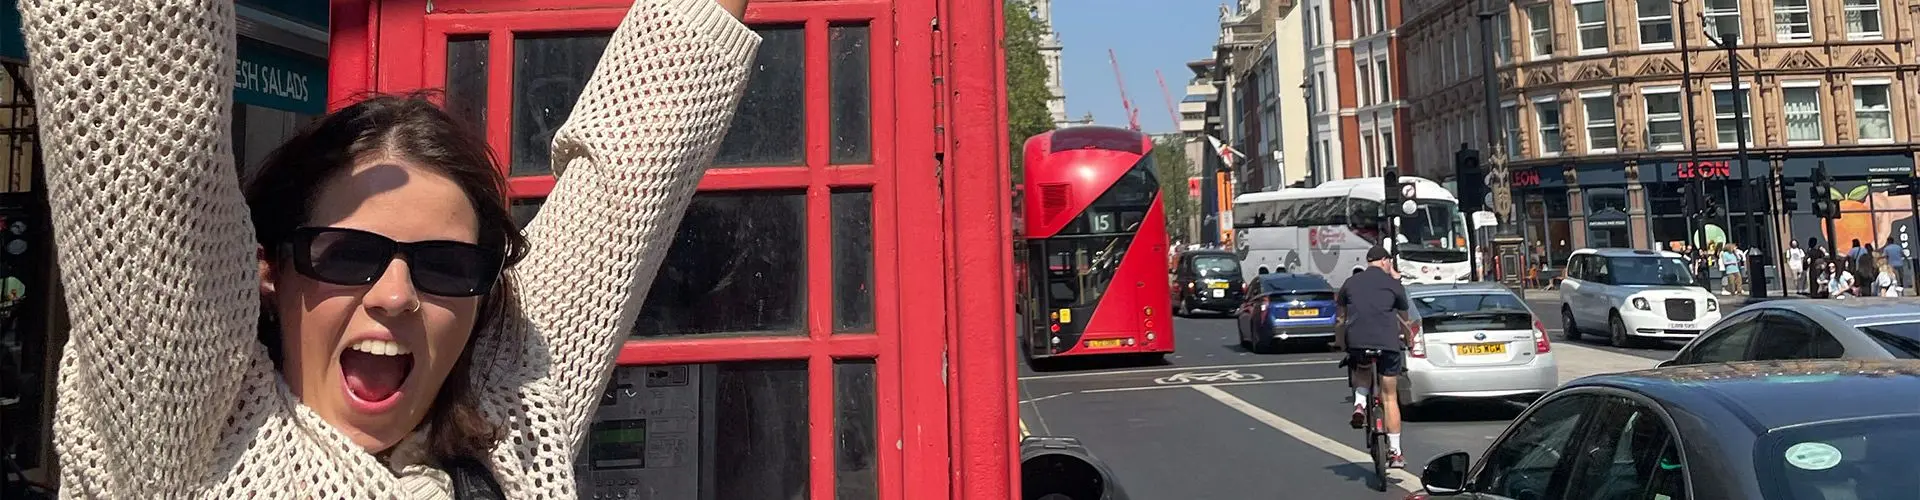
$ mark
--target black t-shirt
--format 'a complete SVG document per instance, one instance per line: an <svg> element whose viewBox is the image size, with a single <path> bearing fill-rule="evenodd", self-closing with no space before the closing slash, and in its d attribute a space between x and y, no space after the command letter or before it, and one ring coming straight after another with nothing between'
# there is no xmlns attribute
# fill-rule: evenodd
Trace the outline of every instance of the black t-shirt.
<svg viewBox="0 0 1920 500"><path fill-rule="evenodd" d="M1370 267L1363 272L1350 277L1341 287L1338 300L1345 309L1348 322L1346 329L1346 344L1348 348L1365 348L1398 351L1403 348L1402 315L1409 307L1405 290L1402 284L1384 271L1376 267Z"/></svg>

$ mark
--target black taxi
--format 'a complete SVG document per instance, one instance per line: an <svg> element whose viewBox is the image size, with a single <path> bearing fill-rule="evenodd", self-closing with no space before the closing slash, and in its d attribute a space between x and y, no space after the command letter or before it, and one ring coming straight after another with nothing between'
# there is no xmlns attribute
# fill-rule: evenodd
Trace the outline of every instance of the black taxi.
<svg viewBox="0 0 1920 500"><path fill-rule="evenodd" d="M1180 316L1190 316L1202 311L1218 314L1230 314L1238 309L1245 296L1245 281L1238 256L1226 250L1203 249L1182 252L1174 259L1172 273L1173 284L1172 300L1175 313Z"/></svg>

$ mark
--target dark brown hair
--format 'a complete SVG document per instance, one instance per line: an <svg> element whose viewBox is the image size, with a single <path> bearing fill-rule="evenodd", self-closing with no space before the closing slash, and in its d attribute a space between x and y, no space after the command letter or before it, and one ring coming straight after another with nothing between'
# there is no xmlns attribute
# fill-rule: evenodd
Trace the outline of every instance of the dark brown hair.
<svg viewBox="0 0 1920 500"><path fill-rule="evenodd" d="M494 154L468 125L457 120L429 100L430 93L402 95L374 95L320 118L269 154L246 185L245 192L258 241L276 266L286 262L281 247L295 229L308 222L312 206L326 181L351 169L358 161L372 155L385 155L406 160L452 179L465 193L478 217L479 245L501 252L509 269L524 257L529 246L506 205L506 180L498 168ZM497 330L518 302L514 282L504 275L482 301L472 337L441 387L426 418L432 426L431 449L437 459L482 458L501 437L499 430L485 419L472 399L471 356L481 334ZM270 309L263 307L259 335L277 369L282 365L280 328Z"/></svg>

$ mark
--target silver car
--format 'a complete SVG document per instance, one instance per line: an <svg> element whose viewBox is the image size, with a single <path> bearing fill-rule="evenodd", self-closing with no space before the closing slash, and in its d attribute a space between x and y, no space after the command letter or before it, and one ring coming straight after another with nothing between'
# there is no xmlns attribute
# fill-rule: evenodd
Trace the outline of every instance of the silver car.
<svg viewBox="0 0 1920 500"><path fill-rule="evenodd" d="M1853 299L1792 299L1768 301L1746 306L1724 318L1678 351L1673 359L1660 363L1662 367L1753 360L1844 358L1853 359L1920 359L1920 298L1892 298L1868 297Z"/></svg>
<svg viewBox="0 0 1920 500"><path fill-rule="evenodd" d="M1543 324L1519 296L1498 283L1471 283L1463 284L1419 284L1407 286L1413 318L1419 329L1407 353L1407 372L1400 387L1400 400L1405 407L1440 398L1533 398L1559 387L1557 365Z"/></svg>

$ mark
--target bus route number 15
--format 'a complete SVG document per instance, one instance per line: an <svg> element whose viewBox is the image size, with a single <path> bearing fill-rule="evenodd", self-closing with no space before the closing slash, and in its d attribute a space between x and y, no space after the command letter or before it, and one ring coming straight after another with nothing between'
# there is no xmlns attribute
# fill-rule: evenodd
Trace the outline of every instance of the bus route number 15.
<svg viewBox="0 0 1920 500"><path fill-rule="evenodd" d="M1099 233L1106 233L1115 231L1114 213L1094 213L1092 217L1092 232Z"/></svg>

